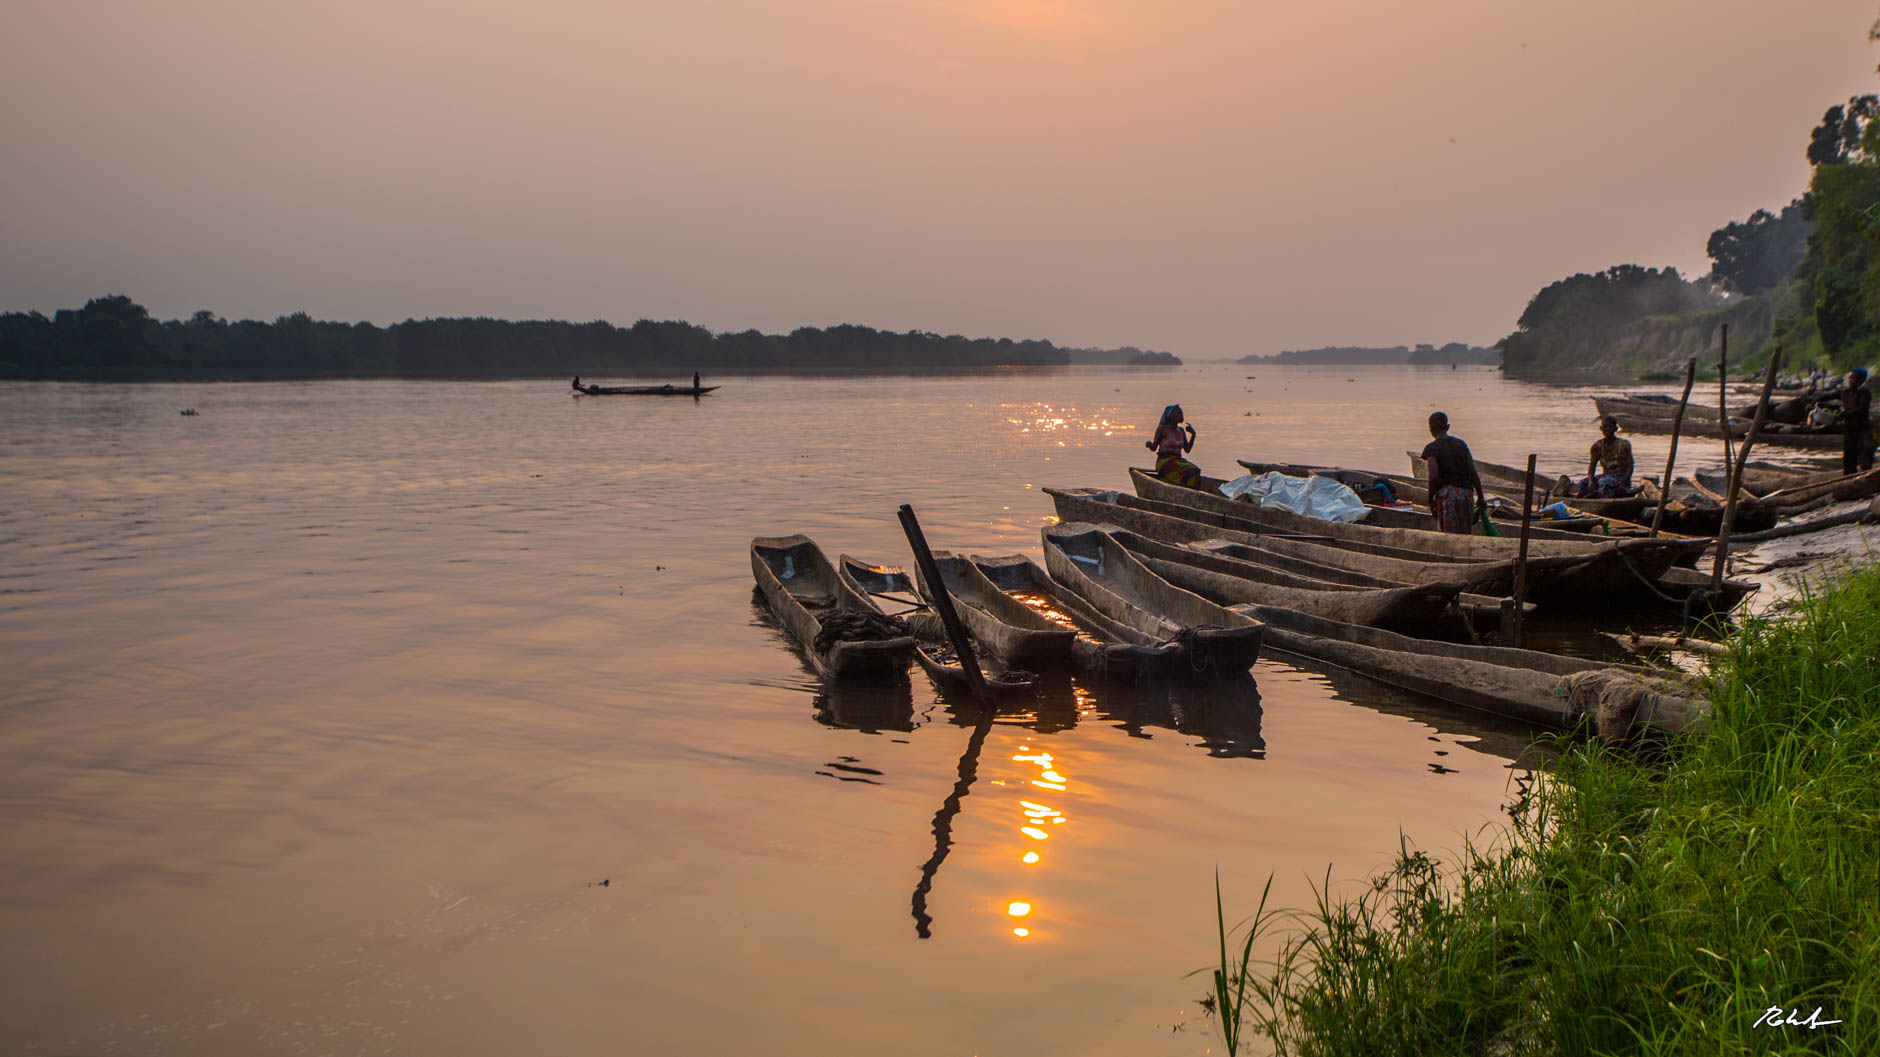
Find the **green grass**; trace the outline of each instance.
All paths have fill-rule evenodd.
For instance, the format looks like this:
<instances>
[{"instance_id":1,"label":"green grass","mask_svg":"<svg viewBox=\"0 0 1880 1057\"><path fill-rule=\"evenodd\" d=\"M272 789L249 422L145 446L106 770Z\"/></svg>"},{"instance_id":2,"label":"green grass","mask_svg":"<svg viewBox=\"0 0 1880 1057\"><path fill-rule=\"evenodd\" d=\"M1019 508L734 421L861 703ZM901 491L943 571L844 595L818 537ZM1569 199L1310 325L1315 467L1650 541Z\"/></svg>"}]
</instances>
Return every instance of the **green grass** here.
<instances>
[{"instance_id":1,"label":"green grass","mask_svg":"<svg viewBox=\"0 0 1880 1057\"><path fill-rule=\"evenodd\" d=\"M1250 943L1230 948L1223 913L1218 996L1244 995L1232 1010L1221 999L1207 1004L1217 1019L1264 1036L1276 1052L1305 1055L1880 1054L1880 569L1870 568L1801 598L1781 621L1749 621L1708 674L1712 722L1648 757L1584 742L1569 746L1549 775L1517 789L1509 833L1489 848L1469 847L1450 865L1409 848L1355 896L1333 898L1330 884L1318 888L1315 906L1289 916L1293 928L1273 958L1255 963ZM1756 1025L1771 1006L1842 1023L1816 1028ZM1276 925L1263 901L1248 938Z\"/></svg>"}]
</instances>

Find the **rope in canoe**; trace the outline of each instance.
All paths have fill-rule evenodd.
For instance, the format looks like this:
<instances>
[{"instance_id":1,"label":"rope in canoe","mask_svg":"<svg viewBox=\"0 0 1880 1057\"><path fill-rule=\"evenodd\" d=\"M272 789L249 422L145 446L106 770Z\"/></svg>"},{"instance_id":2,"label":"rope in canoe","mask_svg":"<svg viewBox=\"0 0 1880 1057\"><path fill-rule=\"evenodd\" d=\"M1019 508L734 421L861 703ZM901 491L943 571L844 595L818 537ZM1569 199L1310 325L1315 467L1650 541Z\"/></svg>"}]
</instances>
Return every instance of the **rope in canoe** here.
<instances>
[{"instance_id":1,"label":"rope in canoe","mask_svg":"<svg viewBox=\"0 0 1880 1057\"><path fill-rule=\"evenodd\" d=\"M1651 581L1642 575L1632 563L1624 550L1615 542L1613 549L1627 570L1653 594L1666 603L1680 607L1681 613L1681 627L1693 627L1693 613L1696 608L1716 609L1716 593L1707 587L1694 589L1681 600L1663 592Z\"/></svg>"},{"instance_id":2,"label":"rope in canoe","mask_svg":"<svg viewBox=\"0 0 1880 1057\"><path fill-rule=\"evenodd\" d=\"M841 642L881 641L910 635L909 626L905 621L876 612L854 611L842 611L823 618L820 629L814 639L814 648L819 651L826 651Z\"/></svg>"},{"instance_id":3,"label":"rope in canoe","mask_svg":"<svg viewBox=\"0 0 1880 1057\"><path fill-rule=\"evenodd\" d=\"M1223 630L1221 625L1204 624L1180 629L1174 637L1164 641L1163 645L1176 644L1182 648L1193 671L1199 673L1205 670L1211 662L1211 651L1204 643L1202 636L1203 631Z\"/></svg>"}]
</instances>

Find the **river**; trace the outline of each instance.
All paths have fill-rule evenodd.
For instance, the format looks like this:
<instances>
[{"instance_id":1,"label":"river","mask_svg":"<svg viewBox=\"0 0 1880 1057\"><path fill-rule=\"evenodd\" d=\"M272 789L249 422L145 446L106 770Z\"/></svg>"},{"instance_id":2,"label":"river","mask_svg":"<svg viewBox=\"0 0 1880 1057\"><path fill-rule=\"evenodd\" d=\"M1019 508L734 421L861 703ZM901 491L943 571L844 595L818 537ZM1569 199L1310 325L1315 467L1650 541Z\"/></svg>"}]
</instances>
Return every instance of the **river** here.
<instances>
[{"instance_id":1,"label":"river","mask_svg":"<svg viewBox=\"0 0 1880 1057\"><path fill-rule=\"evenodd\" d=\"M978 748L969 792L944 813L972 735L971 709L951 710L921 674L888 691L824 693L751 594L750 537L804 531L834 553L905 563L896 506L911 502L936 548L1037 556L1049 485L1122 487L1163 404L1185 404L1204 470L1231 476L1235 456L1401 469L1439 406L1481 457L1511 463L1536 450L1550 471L1580 473L1594 432L1588 390L1509 382L1489 369L1204 367L1077 368L920 377L732 377L706 399L570 398L565 382L340 382L141 385L0 383L0 948L0 1052L26 1054L1200 1054L1218 1046L1196 1004L1213 951L1215 871L1237 918L1271 875L1277 904L1308 904L1314 880L1351 884L1386 863L1404 837L1433 850L1491 836L1527 733L1453 708L1263 660L1256 693L1107 692L1078 685L994 724ZM1643 474L1663 467L1663 438L1634 438ZM929 863L924 939L911 902Z\"/></svg>"}]
</instances>

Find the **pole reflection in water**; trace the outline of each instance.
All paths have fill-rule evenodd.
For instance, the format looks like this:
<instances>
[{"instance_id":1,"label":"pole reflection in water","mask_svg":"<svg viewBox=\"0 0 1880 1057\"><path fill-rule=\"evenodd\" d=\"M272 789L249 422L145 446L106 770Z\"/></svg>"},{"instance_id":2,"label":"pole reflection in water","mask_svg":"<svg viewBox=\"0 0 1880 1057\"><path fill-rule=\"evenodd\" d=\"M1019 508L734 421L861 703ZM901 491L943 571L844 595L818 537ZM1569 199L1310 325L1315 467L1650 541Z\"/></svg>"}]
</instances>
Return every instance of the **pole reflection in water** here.
<instances>
[{"instance_id":1,"label":"pole reflection in water","mask_svg":"<svg viewBox=\"0 0 1880 1057\"><path fill-rule=\"evenodd\" d=\"M933 853L921 868L921 877L912 894L912 909L918 936L923 939L930 938L932 918L927 912L927 898L939 867L950 852L952 823L976 777L979 756L995 718L995 710L986 707L981 713L957 766L957 777L953 789L936 814L932 824L935 845Z\"/></svg>"}]
</instances>

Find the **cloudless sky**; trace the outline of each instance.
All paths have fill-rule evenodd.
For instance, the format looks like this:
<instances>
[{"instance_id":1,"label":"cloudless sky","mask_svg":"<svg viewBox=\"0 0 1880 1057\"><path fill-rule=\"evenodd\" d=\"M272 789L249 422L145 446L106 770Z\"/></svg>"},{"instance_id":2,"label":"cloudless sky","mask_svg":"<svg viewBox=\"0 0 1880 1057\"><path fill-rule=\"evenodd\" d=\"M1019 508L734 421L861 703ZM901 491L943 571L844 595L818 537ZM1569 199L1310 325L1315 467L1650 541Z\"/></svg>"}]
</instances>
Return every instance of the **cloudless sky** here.
<instances>
[{"instance_id":1,"label":"cloudless sky","mask_svg":"<svg viewBox=\"0 0 1880 1057\"><path fill-rule=\"evenodd\" d=\"M1135 344L1202 358L1329 344L1490 343L1509 332L1530 295L1555 278L1626 262L1704 273L1710 231L1805 190L1807 135L1828 106L1877 89L1872 0L883 0L0 0L0 241L0 309L53 311L104 293L126 293L166 319L206 308L233 319L297 312L350 321L457 315L584 320L686 319L719 331L844 323L1107 346Z\"/></svg>"}]
</instances>

